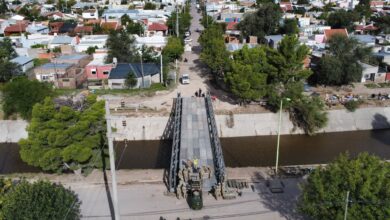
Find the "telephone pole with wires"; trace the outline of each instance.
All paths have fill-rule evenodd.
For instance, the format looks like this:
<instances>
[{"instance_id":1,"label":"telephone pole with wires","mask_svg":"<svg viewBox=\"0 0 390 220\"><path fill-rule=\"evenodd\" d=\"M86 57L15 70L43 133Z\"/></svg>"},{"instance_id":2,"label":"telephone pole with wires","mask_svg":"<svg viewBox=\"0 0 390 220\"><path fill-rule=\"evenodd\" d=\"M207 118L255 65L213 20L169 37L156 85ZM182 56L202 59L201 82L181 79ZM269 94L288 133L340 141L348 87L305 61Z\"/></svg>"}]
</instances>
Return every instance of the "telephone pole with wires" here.
<instances>
[{"instance_id":1,"label":"telephone pole with wires","mask_svg":"<svg viewBox=\"0 0 390 220\"><path fill-rule=\"evenodd\" d=\"M178 39L179 37L179 17L178 4L176 4L176 35Z\"/></svg>"},{"instance_id":2,"label":"telephone pole with wires","mask_svg":"<svg viewBox=\"0 0 390 220\"><path fill-rule=\"evenodd\" d=\"M109 149L110 167L112 183L113 199L113 203L115 216L115 220L120 220L120 216L118 202L117 185L115 169L115 160L113 144L113 140L112 133L111 129L109 103L107 99L105 102L105 108L107 131L107 136Z\"/></svg>"}]
</instances>

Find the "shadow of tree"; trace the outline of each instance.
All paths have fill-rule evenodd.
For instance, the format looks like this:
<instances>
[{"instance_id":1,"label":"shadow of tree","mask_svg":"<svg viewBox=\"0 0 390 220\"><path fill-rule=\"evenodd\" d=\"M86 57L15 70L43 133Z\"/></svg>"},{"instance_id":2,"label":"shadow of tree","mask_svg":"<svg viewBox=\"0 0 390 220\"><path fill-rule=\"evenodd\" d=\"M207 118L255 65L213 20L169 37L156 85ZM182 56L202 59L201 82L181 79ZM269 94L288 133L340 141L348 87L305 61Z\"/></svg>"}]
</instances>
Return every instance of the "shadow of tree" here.
<instances>
[{"instance_id":1,"label":"shadow of tree","mask_svg":"<svg viewBox=\"0 0 390 220\"><path fill-rule=\"evenodd\" d=\"M103 176L105 188L106 193L111 217L112 220L115 220L115 214L114 210L112 197L110 192L110 188L108 182L107 174L106 173L107 167L105 158L107 157L103 149L101 152L102 161L103 175Z\"/></svg>"},{"instance_id":2,"label":"shadow of tree","mask_svg":"<svg viewBox=\"0 0 390 220\"><path fill-rule=\"evenodd\" d=\"M307 219L300 214L297 210L297 204L300 192L299 185L300 180L296 179L283 179L284 189L284 193L271 193L269 189L266 185L266 181L264 175L256 171L255 176L252 180L255 184L254 185L254 189L258 194L265 208L278 212L282 216L288 220L303 220Z\"/></svg>"},{"instance_id":3,"label":"shadow of tree","mask_svg":"<svg viewBox=\"0 0 390 220\"><path fill-rule=\"evenodd\" d=\"M374 115L374 119L371 124L374 130L371 130L371 137L385 144L390 146L390 139L389 139L387 134L388 132L389 131L384 129L390 129L390 123L387 118L386 116L377 113L377 114ZM381 130L378 129L383 129Z\"/></svg>"}]
</instances>

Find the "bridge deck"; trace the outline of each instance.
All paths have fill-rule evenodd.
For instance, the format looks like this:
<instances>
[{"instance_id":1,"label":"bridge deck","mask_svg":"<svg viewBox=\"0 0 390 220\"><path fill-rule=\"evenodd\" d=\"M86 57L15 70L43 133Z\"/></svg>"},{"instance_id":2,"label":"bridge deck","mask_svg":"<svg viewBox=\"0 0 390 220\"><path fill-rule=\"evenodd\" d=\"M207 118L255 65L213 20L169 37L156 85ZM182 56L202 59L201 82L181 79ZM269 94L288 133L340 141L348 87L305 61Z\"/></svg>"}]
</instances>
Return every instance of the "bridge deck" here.
<instances>
[{"instance_id":1,"label":"bridge deck","mask_svg":"<svg viewBox=\"0 0 390 220\"><path fill-rule=\"evenodd\" d=\"M206 107L204 98L188 97L182 97L182 111L181 132L180 143L181 141L180 152L180 169L185 167L183 162L190 160L199 159L199 167L205 166L209 166L211 169L213 174L211 179L203 179L203 191L209 191L213 185L217 182L214 173L214 167L213 156L210 139L209 130Z\"/></svg>"}]
</instances>

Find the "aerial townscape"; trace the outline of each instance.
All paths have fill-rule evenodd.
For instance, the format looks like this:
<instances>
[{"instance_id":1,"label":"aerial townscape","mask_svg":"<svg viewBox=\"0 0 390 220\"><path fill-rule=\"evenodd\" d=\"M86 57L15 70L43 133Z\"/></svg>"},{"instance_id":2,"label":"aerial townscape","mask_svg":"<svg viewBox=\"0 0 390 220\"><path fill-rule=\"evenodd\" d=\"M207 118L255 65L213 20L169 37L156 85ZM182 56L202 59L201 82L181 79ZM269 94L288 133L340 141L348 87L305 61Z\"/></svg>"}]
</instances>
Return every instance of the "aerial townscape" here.
<instances>
[{"instance_id":1,"label":"aerial townscape","mask_svg":"<svg viewBox=\"0 0 390 220\"><path fill-rule=\"evenodd\" d=\"M390 0L0 0L0 220L181 220L185 219L288 220L390 220Z\"/></svg>"}]
</instances>

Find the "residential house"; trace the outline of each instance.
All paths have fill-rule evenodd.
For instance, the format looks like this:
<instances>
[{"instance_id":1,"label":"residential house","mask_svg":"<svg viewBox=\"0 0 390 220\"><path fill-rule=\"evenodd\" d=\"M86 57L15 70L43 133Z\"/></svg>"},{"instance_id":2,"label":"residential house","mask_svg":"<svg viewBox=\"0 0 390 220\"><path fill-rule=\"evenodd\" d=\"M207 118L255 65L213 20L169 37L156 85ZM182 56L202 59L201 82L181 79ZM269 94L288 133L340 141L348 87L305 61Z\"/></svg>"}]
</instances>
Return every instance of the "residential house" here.
<instances>
[{"instance_id":1,"label":"residential house","mask_svg":"<svg viewBox=\"0 0 390 220\"><path fill-rule=\"evenodd\" d=\"M228 22L226 26L225 37L225 42L228 43L240 43L241 30L240 32L237 27L238 22L236 21L230 21L232 22Z\"/></svg>"},{"instance_id":2,"label":"residential house","mask_svg":"<svg viewBox=\"0 0 390 220\"><path fill-rule=\"evenodd\" d=\"M99 18L98 14L98 10L94 9L89 9L82 12L82 18L85 20L97 20Z\"/></svg>"},{"instance_id":3,"label":"residential house","mask_svg":"<svg viewBox=\"0 0 390 220\"><path fill-rule=\"evenodd\" d=\"M370 25L356 25L354 29L355 29L355 34L369 34L374 32L378 30L378 27L376 27L372 24L368 24Z\"/></svg>"},{"instance_id":4,"label":"residential house","mask_svg":"<svg viewBox=\"0 0 390 220\"><path fill-rule=\"evenodd\" d=\"M149 24L147 29L146 32L146 36L150 37L156 35L162 36L166 36L168 31L168 27L165 24L153 22L154 23Z\"/></svg>"},{"instance_id":5,"label":"residential house","mask_svg":"<svg viewBox=\"0 0 390 220\"><path fill-rule=\"evenodd\" d=\"M43 15L43 16L49 13L51 13L55 11L56 9L54 5L50 4L43 4L40 10L41 15Z\"/></svg>"},{"instance_id":6,"label":"residential house","mask_svg":"<svg viewBox=\"0 0 390 220\"><path fill-rule=\"evenodd\" d=\"M41 66L34 68L34 72L38 81L42 81L49 82L53 83L55 87L60 88L68 88L73 89L78 88L85 82L86 78L84 72L84 70L80 68L76 68L74 64L66 63L59 63L53 62L55 63L48 63Z\"/></svg>"},{"instance_id":7,"label":"residential house","mask_svg":"<svg viewBox=\"0 0 390 220\"><path fill-rule=\"evenodd\" d=\"M121 26L120 21L108 21L102 20L100 24L100 27L101 25L102 29L107 30L117 30L121 29Z\"/></svg>"},{"instance_id":8,"label":"residential house","mask_svg":"<svg viewBox=\"0 0 390 220\"><path fill-rule=\"evenodd\" d=\"M85 54L72 54L68 55L62 55L54 59L56 60L53 60L57 63L64 63L73 64L78 68L84 68L92 59L93 58L89 55Z\"/></svg>"},{"instance_id":9,"label":"residential house","mask_svg":"<svg viewBox=\"0 0 390 220\"><path fill-rule=\"evenodd\" d=\"M20 24L16 24L6 27L4 30L4 35L7 36L17 35L21 35L26 32L26 29L27 25L23 23L18 23Z\"/></svg>"},{"instance_id":10,"label":"residential house","mask_svg":"<svg viewBox=\"0 0 390 220\"><path fill-rule=\"evenodd\" d=\"M49 49L53 49L57 47L61 47L63 45L69 45L73 47L77 44L77 37L61 36L55 36L52 41L51 41L49 45Z\"/></svg>"},{"instance_id":11,"label":"residential house","mask_svg":"<svg viewBox=\"0 0 390 220\"><path fill-rule=\"evenodd\" d=\"M374 47L376 43L376 37L371 35L353 35L353 39L354 38L359 42L364 45L370 47Z\"/></svg>"},{"instance_id":12,"label":"residential house","mask_svg":"<svg viewBox=\"0 0 390 220\"><path fill-rule=\"evenodd\" d=\"M141 48L143 45L154 48L156 51L160 51L166 46L167 42L167 37L156 35L150 37L144 36L146 37L141 37L137 35L133 35L135 39L135 45L137 48Z\"/></svg>"},{"instance_id":13,"label":"residential house","mask_svg":"<svg viewBox=\"0 0 390 220\"><path fill-rule=\"evenodd\" d=\"M93 32L93 26L76 26L74 30L75 35L76 34L83 35L91 35Z\"/></svg>"},{"instance_id":14,"label":"residential house","mask_svg":"<svg viewBox=\"0 0 390 220\"><path fill-rule=\"evenodd\" d=\"M113 66L113 64L112 63L106 64L105 61L106 53L100 53L98 52L92 55L94 59L91 62L87 64L85 68L85 72L87 76L88 88L91 89L99 89L103 87L106 83L104 83L104 80L108 79L109 74Z\"/></svg>"},{"instance_id":15,"label":"residential house","mask_svg":"<svg viewBox=\"0 0 390 220\"><path fill-rule=\"evenodd\" d=\"M30 48L33 46L38 44L43 45L46 47L47 47L50 42L55 38L53 37L55 36L43 34L38 33L34 34L30 34L26 36L21 36L21 38L20 42L24 48Z\"/></svg>"},{"instance_id":16,"label":"residential house","mask_svg":"<svg viewBox=\"0 0 390 220\"><path fill-rule=\"evenodd\" d=\"M122 89L127 88L126 81L127 78L130 73L134 74L137 80L137 84L133 88L146 88L150 87L152 83L156 83L160 82L160 73L161 71L159 66L153 63L144 63L142 68L140 63L121 63L116 65L116 66L112 68L108 78L108 87L111 89Z\"/></svg>"},{"instance_id":17,"label":"residential house","mask_svg":"<svg viewBox=\"0 0 390 220\"><path fill-rule=\"evenodd\" d=\"M53 22L49 24L50 29L50 33L53 34L67 34L73 32L74 28L78 25L76 23L68 22Z\"/></svg>"},{"instance_id":18,"label":"residential house","mask_svg":"<svg viewBox=\"0 0 390 220\"><path fill-rule=\"evenodd\" d=\"M269 46L273 48L277 48L278 44L280 43L283 38L283 36L281 35L267 35L269 36L265 36L265 38L267 42L268 46Z\"/></svg>"},{"instance_id":19,"label":"residential house","mask_svg":"<svg viewBox=\"0 0 390 220\"><path fill-rule=\"evenodd\" d=\"M86 35L82 37L79 42L75 47L76 52L82 52L86 51L89 47L97 47L98 49L102 49L106 47L106 43L108 38L108 35Z\"/></svg>"},{"instance_id":20,"label":"residential house","mask_svg":"<svg viewBox=\"0 0 390 220\"><path fill-rule=\"evenodd\" d=\"M34 67L34 65L33 58L32 58L25 56L19 56L11 60L10 61L14 63L18 64L23 72L25 72L30 69Z\"/></svg>"},{"instance_id":21,"label":"residential house","mask_svg":"<svg viewBox=\"0 0 390 220\"><path fill-rule=\"evenodd\" d=\"M346 29L344 28L342 29L334 29L324 30L324 37L323 42L325 43L329 41L333 36L337 35L341 35L347 37L348 37L348 33Z\"/></svg>"},{"instance_id":22,"label":"residential house","mask_svg":"<svg viewBox=\"0 0 390 220\"><path fill-rule=\"evenodd\" d=\"M384 82L386 78L386 73L380 72L378 66L374 66L364 63L360 63L363 69L362 73L361 82L365 82L369 81L376 82Z\"/></svg>"},{"instance_id":23,"label":"residential house","mask_svg":"<svg viewBox=\"0 0 390 220\"><path fill-rule=\"evenodd\" d=\"M31 34L35 34L38 33L43 34L47 34L49 33L49 29L48 26L43 24L44 23L39 23L33 22L33 23L27 26L26 31Z\"/></svg>"}]
</instances>

